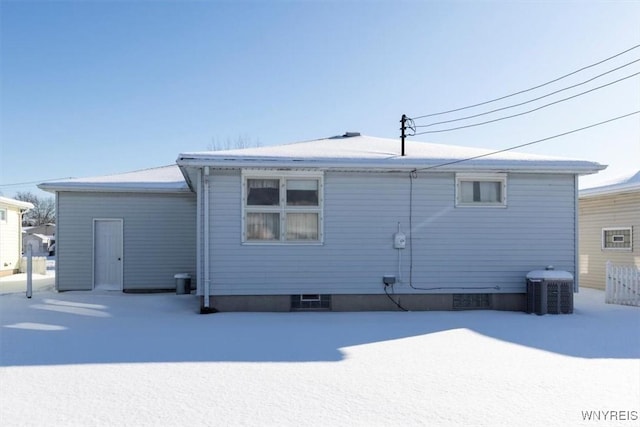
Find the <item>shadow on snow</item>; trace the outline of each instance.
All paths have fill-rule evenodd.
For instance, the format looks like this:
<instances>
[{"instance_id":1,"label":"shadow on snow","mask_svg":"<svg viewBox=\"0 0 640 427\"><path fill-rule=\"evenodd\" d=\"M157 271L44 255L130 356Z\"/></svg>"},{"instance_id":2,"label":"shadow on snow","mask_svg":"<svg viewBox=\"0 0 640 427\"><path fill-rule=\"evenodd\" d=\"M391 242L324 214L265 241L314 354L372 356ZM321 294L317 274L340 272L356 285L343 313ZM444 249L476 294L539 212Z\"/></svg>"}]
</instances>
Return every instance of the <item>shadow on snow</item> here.
<instances>
[{"instance_id":1,"label":"shadow on snow","mask_svg":"<svg viewBox=\"0 0 640 427\"><path fill-rule=\"evenodd\" d=\"M222 313L206 315L197 315L198 301L195 296L143 295L75 292L60 293L36 293L31 300L17 295L0 296L0 366L13 366L113 363L196 362L294 362L339 361L345 357L342 348L461 329L470 330L490 338L545 351L581 358L640 358L640 311L636 308L589 303L582 310L578 299L574 314L538 316L516 312L474 311L442 312L368 312L346 313L325 312L277 313ZM437 347L426 350L437 352Z\"/></svg>"}]
</instances>

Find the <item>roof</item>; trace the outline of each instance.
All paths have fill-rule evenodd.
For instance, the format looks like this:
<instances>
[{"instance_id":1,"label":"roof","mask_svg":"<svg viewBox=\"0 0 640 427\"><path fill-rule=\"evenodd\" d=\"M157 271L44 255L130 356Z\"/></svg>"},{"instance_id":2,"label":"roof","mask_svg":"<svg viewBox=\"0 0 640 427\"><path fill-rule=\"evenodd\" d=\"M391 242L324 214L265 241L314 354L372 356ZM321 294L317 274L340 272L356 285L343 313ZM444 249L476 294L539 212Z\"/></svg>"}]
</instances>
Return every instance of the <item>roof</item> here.
<instances>
[{"instance_id":1,"label":"roof","mask_svg":"<svg viewBox=\"0 0 640 427\"><path fill-rule=\"evenodd\" d=\"M25 210L32 209L34 208L34 205L31 203L14 199L9 198L0 196L0 205L3 205Z\"/></svg>"},{"instance_id":2,"label":"roof","mask_svg":"<svg viewBox=\"0 0 640 427\"><path fill-rule=\"evenodd\" d=\"M412 170L416 169L461 170L478 171L482 170L556 172L587 174L594 173L607 167L596 162L513 152L511 151L488 155L496 150L436 144L408 140L405 144L405 156L401 156L401 145L399 139L388 139L365 136L355 133L341 136L282 145L209 152L190 152L180 154L176 163L181 166L208 166L222 168L271 168L275 167L340 169L349 170Z\"/></svg>"},{"instance_id":3,"label":"roof","mask_svg":"<svg viewBox=\"0 0 640 427\"><path fill-rule=\"evenodd\" d=\"M618 177L603 183L599 186L580 190L579 195L580 198L587 198L602 195L608 195L640 191L640 170L636 172Z\"/></svg>"},{"instance_id":4,"label":"roof","mask_svg":"<svg viewBox=\"0 0 640 427\"><path fill-rule=\"evenodd\" d=\"M37 185L40 189L51 192L62 191L123 192L186 192L190 191L178 166L176 165L169 165L125 173L85 178L78 178L61 181L44 183Z\"/></svg>"},{"instance_id":5,"label":"roof","mask_svg":"<svg viewBox=\"0 0 640 427\"><path fill-rule=\"evenodd\" d=\"M27 239L29 239L34 237L40 240L45 241L53 240L54 236L49 236L41 234L33 233L35 234L29 234L24 237Z\"/></svg>"}]
</instances>

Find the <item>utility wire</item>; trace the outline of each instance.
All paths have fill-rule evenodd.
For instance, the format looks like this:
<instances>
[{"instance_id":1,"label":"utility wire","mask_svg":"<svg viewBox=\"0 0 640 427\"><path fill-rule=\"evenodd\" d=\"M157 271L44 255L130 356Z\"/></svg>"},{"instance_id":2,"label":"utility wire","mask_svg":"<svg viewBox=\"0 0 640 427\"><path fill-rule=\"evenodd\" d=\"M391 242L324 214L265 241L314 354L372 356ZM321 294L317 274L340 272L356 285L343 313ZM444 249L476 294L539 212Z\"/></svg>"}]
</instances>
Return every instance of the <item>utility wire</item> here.
<instances>
[{"instance_id":1,"label":"utility wire","mask_svg":"<svg viewBox=\"0 0 640 427\"><path fill-rule=\"evenodd\" d=\"M640 47L640 44L621 52L595 63L589 65L549 81L527 89L483 102L471 105L450 110L413 117L414 120L460 111L484 105L498 101L524 93L546 86L590 68L594 67L615 58L639 47Z\"/></svg>"},{"instance_id":2,"label":"utility wire","mask_svg":"<svg viewBox=\"0 0 640 427\"><path fill-rule=\"evenodd\" d=\"M640 61L639 59L632 61L601 74L577 84L537 97L530 100L504 107L477 114L456 119L436 122L425 125L421 125L408 128L413 129L415 134L415 127L420 128L430 127L436 125L455 122L474 118L517 107L537 101L567 90L583 85L611 73L628 66Z\"/></svg>"},{"instance_id":3,"label":"utility wire","mask_svg":"<svg viewBox=\"0 0 640 427\"><path fill-rule=\"evenodd\" d=\"M441 167L473 160L497 154L532 145L549 140L564 136L584 130L599 126L608 123L628 117L640 113L640 109L633 112L597 123L569 131L533 141L515 146L472 157L439 164L413 170L412 173Z\"/></svg>"},{"instance_id":4,"label":"utility wire","mask_svg":"<svg viewBox=\"0 0 640 427\"><path fill-rule=\"evenodd\" d=\"M463 126L438 130L418 132L407 136L413 136L434 133L438 133L451 131L473 127L479 126L504 120L528 114L542 109L586 94L620 82L636 76L640 74L640 71L630 75L600 86L591 89L566 98L561 99L541 106L534 109L529 110L516 114L495 119L486 121ZM428 127L426 125L422 127ZM419 128L420 126L415 126Z\"/></svg>"}]
</instances>

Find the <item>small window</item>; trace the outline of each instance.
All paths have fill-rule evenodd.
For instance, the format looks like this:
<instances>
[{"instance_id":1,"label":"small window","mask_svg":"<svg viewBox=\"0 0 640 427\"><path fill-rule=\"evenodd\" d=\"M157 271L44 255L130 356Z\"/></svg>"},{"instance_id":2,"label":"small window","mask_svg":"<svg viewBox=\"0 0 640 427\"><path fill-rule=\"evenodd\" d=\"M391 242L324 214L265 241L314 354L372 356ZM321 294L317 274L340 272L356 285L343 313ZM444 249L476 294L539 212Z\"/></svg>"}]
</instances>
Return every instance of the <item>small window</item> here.
<instances>
[{"instance_id":1,"label":"small window","mask_svg":"<svg viewBox=\"0 0 640 427\"><path fill-rule=\"evenodd\" d=\"M322 243L322 175L317 173L299 172L257 172L255 176L251 171L243 171L243 232L242 239L243 243L296 243L305 244Z\"/></svg>"},{"instance_id":2,"label":"small window","mask_svg":"<svg viewBox=\"0 0 640 427\"><path fill-rule=\"evenodd\" d=\"M619 228L604 228L602 231L602 250L632 250L632 227L621 227Z\"/></svg>"},{"instance_id":3,"label":"small window","mask_svg":"<svg viewBox=\"0 0 640 427\"><path fill-rule=\"evenodd\" d=\"M6 222L7 220L7 210L3 208L1 209L0 210L0 222Z\"/></svg>"},{"instance_id":4,"label":"small window","mask_svg":"<svg viewBox=\"0 0 640 427\"><path fill-rule=\"evenodd\" d=\"M456 206L481 206L506 207L506 174L457 174L456 179Z\"/></svg>"}]
</instances>

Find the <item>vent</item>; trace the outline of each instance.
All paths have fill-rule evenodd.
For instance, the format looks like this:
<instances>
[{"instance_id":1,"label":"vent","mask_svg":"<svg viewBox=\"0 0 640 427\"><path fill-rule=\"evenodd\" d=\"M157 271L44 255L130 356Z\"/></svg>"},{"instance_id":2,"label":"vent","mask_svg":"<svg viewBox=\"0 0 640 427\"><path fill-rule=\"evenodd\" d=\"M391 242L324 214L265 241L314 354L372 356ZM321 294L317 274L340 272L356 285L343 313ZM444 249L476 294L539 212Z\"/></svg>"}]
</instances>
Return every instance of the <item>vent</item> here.
<instances>
[{"instance_id":1,"label":"vent","mask_svg":"<svg viewBox=\"0 0 640 427\"><path fill-rule=\"evenodd\" d=\"M490 308L489 294L453 294L453 309L463 310L472 309L486 309Z\"/></svg>"},{"instance_id":2,"label":"vent","mask_svg":"<svg viewBox=\"0 0 640 427\"><path fill-rule=\"evenodd\" d=\"M331 139L340 139L353 137L357 137L361 136L361 133L359 132L345 132L343 135L339 135L328 138Z\"/></svg>"},{"instance_id":3,"label":"vent","mask_svg":"<svg viewBox=\"0 0 640 427\"><path fill-rule=\"evenodd\" d=\"M311 294L303 294L301 295L291 295L291 310L295 311L310 310L329 310L331 307L331 295Z\"/></svg>"}]
</instances>

